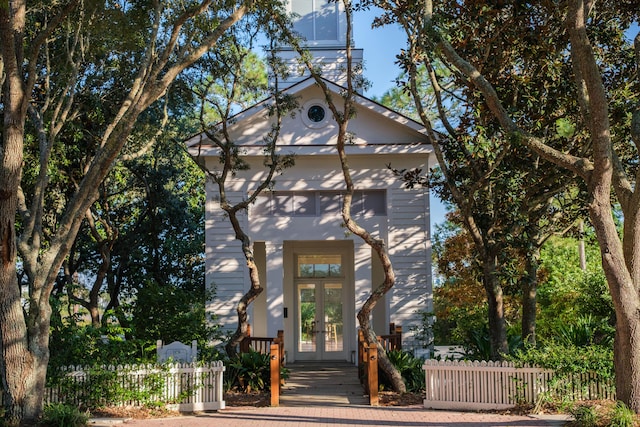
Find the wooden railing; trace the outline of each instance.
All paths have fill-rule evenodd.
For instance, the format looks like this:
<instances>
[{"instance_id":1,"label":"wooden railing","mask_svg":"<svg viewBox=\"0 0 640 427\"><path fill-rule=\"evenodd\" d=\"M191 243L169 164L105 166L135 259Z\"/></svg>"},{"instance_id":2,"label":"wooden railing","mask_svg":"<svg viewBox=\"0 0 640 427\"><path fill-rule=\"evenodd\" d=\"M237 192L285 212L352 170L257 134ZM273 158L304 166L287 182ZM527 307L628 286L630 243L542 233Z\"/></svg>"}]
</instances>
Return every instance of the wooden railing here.
<instances>
[{"instance_id":1,"label":"wooden railing","mask_svg":"<svg viewBox=\"0 0 640 427\"><path fill-rule=\"evenodd\" d=\"M378 390L379 386L378 373L378 350L377 345L369 345L365 342L362 330L358 330L358 363L361 383L369 397L369 404L372 406L378 406L379 402ZM397 350L402 350L402 327L391 322L388 335L377 336L377 340L386 351Z\"/></svg>"},{"instance_id":2,"label":"wooden railing","mask_svg":"<svg viewBox=\"0 0 640 427\"><path fill-rule=\"evenodd\" d=\"M506 409L523 403L536 404L540 398L545 396L573 400L615 399L615 388L613 380L609 378L601 378L595 373L569 375L560 379L550 370L534 367L517 367L511 362L474 362L426 360L423 366L425 373L426 396L423 406L434 409L471 410Z\"/></svg>"},{"instance_id":3,"label":"wooden railing","mask_svg":"<svg viewBox=\"0 0 640 427\"><path fill-rule=\"evenodd\" d=\"M240 344L240 352L246 353L252 350L264 354L270 354L270 406L279 406L280 395L283 382L281 374L285 361L284 342L284 331L278 330L276 338L266 337L252 337L250 325L248 328L248 336L243 339Z\"/></svg>"},{"instance_id":4,"label":"wooden railing","mask_svg":"<svg viewBox=\"0 0 640 427\"><path fill-rule=\"evenodd\" d=\"M393 323L390 323L389 331L389 335L381 335L377 337L378 341L386 351L398 350L402 349L402 326L397 326Z\"/></svg>"}]
</instances>

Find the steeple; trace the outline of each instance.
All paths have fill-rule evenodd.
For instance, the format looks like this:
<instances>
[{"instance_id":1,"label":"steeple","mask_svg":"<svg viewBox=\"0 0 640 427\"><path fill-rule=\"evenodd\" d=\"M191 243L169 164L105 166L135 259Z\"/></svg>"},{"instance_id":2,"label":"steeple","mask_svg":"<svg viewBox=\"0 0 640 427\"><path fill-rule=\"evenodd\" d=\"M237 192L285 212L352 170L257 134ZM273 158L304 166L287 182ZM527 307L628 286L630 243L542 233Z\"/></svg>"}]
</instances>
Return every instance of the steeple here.
<instances>
[{"instance_id":1,"label":"steeple","mask_svg":"<svg viewBox=\"0 0 640 427\"><path fill-rule=\"evenodd\" d=\"M290 0L289 5L289 12L295 14L294 23L294 29L306 40L309 47L330 47L336 49L344 49L345 45L345 34L347 26L343 3L339 1L317 0Z\"/></svg>"},{"instance_id":2,"label":"steeple","mask_svg":"<svg viewBox=\"0 0 640 427\"><path fill-rule=\"evenodd\" d=\"M314 63L321 67L322 77L340 85L346 85L346 42L347 20L343 2L332 0L288 0L287 11L293 15L294 29L304 40L304 44L310 51L313 57ZM280 90L308 77L309 73L306 69L302 69L297 61L298 55L290 46L280 47L279 55L288 66L290 74L287 78L279 81ZM352 49L352 63L354 67L362 63L362 49Z\"/></svg>"}]
</instances>

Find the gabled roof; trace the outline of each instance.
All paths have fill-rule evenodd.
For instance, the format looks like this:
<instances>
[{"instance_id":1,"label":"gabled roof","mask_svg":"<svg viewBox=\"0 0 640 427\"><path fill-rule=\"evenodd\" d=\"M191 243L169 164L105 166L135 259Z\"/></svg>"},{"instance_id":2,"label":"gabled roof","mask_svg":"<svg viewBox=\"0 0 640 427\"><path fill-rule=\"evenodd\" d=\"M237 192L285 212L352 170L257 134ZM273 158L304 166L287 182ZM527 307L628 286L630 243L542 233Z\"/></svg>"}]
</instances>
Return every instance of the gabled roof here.
<instances>
[{"instance_id":1,"label":"gabled roof","mask_svg":"<svg viewBox=\"0 0 640 427\"><path fill-rule=\"evenodd\" d=\"M354 136L354 143L348 147L350 152L357 153L419 152L428 153L432 151L423 125L360 94L354 94L356 117L350 120L349 130ZM299 155L328 154L328 148L335 148L336 123L331 117L319 124L311 123L306 118L305 108L311 105L326 104L324 95L313 77L309 77L284 90L285 94L299 98L300 108L294 114L283 119L282 128L278 144L279 148ZM236 144L243 147L244 152L248 155L262 155L263 138L270 129L271 118L267 114L267 107L274 101L272 96L238 113L227 121L230 134ZM187 147L192 155L203 156L217 156L217 149L204 132L193 136L186 141ZM334 97L334 102L339 109L342 104L340 95L347 89L328 80L322 79ZM331 114L327 108L327 115Z\"/></svg>"}]
</instances>

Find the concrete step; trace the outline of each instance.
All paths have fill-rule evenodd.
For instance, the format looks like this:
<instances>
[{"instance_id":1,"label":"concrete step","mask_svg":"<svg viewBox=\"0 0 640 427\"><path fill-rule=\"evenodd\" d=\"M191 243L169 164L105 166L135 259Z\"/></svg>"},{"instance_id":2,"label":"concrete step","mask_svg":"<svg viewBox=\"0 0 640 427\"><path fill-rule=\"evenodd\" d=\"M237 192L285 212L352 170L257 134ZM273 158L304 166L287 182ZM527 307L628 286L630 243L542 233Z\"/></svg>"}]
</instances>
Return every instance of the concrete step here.
<instances>
[{"instance_id":1,"label":"concrete step","mask_svg":"<svg viewBox=\"0 0 640 427\"><path fill-rule=\"evenodd\" d=\"M358 379L358 370L356 366L345 362L306 362L287 365L290 375L283 388L280 401L280 406L335 406L368 405L368 400Z\"/></svg>"}]
</instances>

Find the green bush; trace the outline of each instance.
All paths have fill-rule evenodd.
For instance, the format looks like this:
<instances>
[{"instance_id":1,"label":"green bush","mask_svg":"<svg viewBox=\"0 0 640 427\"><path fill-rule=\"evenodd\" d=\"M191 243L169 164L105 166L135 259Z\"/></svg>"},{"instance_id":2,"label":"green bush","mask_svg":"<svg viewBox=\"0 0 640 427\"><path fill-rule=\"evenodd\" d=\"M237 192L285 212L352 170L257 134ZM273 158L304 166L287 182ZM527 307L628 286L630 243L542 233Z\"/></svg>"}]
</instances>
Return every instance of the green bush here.
<instances>
[{"instance_id":1,"label":"green bush","mask_svg":"<svg viewBox=\"0 0 640 427\"><path fill-rule=\"evenodd\" d=\"M570 411L574 418L578 426L585 427L596 427L598 424L598 419L599 417L597 412L594 407L583 405L579 405L574 408Z\"/></svg>"},{"instance_id":2,"label":"green bush","mask_svg":"<svg viewBox=\"0 0 640 427\"><path fill-rule=\"evenodd\" d=\"M154 363L156 356L156 342L148 340L124 339L127 330L112 325L98 328L88 325L78 325L73 323L69 324L59 324L52 328L50 343L50 355L49 368L57 368L69 366L88 365L146 363Z\"/></svg>"},{"instance_id":3,"label":"green bush","mask_svg":"<svg viewBox=\"0 0 640 427\"><path fill-rule=\"evenodd\" d=\"M467 334L465 338L462 342L462 346L464 350L464 358L468 360L472 360L487 361L492 360L491 352L490 335L488 325L484 324L481 327L467 331ZM507 329L507 340L510 353L512 354L522 348L523 344L521 336L519 332L512 328Z\"/></svg>"},{"instance_id":4,"label":"green bush","mask_svg":"<svg viewBox=\"0 0 640 427\"><path fill-rule=\"evenodd\" d=\"M156 406L166 382L166 377L162 371L155 374L146 375L141 382L136 381L131 384L125 384L120 374L131 368L125 366L117 370L99 366L88 367L80 374L81 378L75 378L65 370L49 370L46 387L53 387L59 390L59 399L70 401L74 399L83 407L91 409L103 406L111 406L132 401L145 406Z\"/></svg>"},{"instance_id":5,"label":"green bush","mask_svg":"<svg viewBox=\"0 0 640 427\"><path fill-rule=\"evenodd\" d=\"M590 314L577 317L572 323L563 323L557 327L556 335L559 337L559 342L566 346L576 346L581 347L595 345L612 346L615 332L615 328L609 324L608 318L597 318Z\"/></svg>"},{"instance_id":6,"label":"green bush","mask_svg":"<svg viewBox=\"0 0 640 427\"><path fill-rule=\"evenodd\" d=\"M415 357L410 353L399 350L393 350L386 353L390 361L400 373L405 383L408 392L420 392L425 390L425 377L424 372L422 369L423 359ZM390 385L387 381L384 381L385 377L384 375L379 375L381 382L383 388Z\"/></svg>"},{"instance_id":7,"label":"green bush","mask_svg":"<svg viewBox=\"0 0 640 427\"><path fill-rule=\"evenodd\" d=\"M637 419L636 414L623 403L619 401L614 408L612 413L610 422L609 423L609 427L632 427L636 425Z\"/></svg>"},{"instance_id":8,"label":"green bush","mask_svg":"<svg viewBox=\"0 0 640 427\"><path fill-rule=\"evenodd\" d=\"M603 385L608 383L613 387L614 370L613 361L613 352L611 348L595 345L579 347L572 345L564 345L552 343L541 348L529 347L520 350L508 358L518 366L528 365L541 367L554 371L549 384L549 390L539 395L537 406L548 404L564 407L575 400L574 392L580 387L584 390L594 383ZM575 374L589 374L576 383ZM583 409L576 408L576 410L583 411Z\"/></svg>"},{"instance_id":9,"label":"green bush","mask_svg":"<svg viewBox=\"0 0 640 427\"><path fill-rule=\"evenodd\" d=\"M602 379L614 378L613 353L613 348L606 346L596 345L584 346L580 347L573 345L564 345L556 343L551 343L543 347L529 347L518 350L509 359L520 365L528 364L554 370L557 375L576 373L582 373L597 372Z\"/></svg>"},{"instance_id":10,"label":"green bush","mask_svg":"<svg viewBox=\"0 0 640 427\"><path fill-rule=\"evenodd\" d=\"M259 391L268 390L270 386L270 361L269 354L264 354L251 350L247 353L241 353L225 363L226 368L225 383L226 390L236 389L243 392Z\"/></svg>"},{"instance_id":11,"label":"green bush","mask_svg":"<svg viewBox=\"0 0 640 427\"><path fill-rule=\"evenodd\" d=\"M43 415L41 423L45 426L52 427L81 427L87 425L90 416L88 412L82 412L76 407L64 404L49 404L44 407Z\"/></svg>"}]
</instances>

